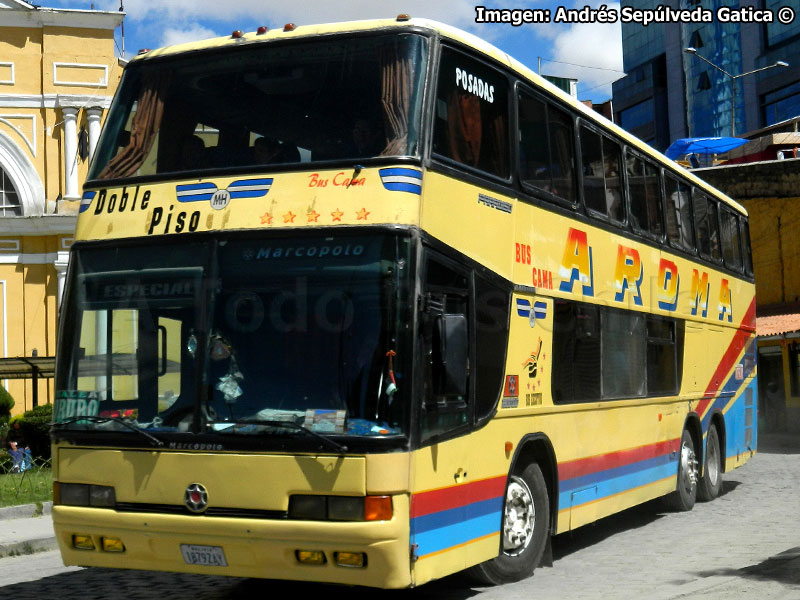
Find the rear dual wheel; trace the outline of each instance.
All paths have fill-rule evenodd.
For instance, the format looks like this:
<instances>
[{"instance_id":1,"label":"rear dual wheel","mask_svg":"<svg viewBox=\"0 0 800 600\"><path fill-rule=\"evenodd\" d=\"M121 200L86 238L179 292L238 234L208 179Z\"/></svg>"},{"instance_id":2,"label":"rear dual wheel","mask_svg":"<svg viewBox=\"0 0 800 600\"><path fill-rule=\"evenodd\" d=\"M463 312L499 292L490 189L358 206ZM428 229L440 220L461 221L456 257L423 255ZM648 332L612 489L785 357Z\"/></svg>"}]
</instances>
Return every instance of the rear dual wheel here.
<instances>
[{"instance_id":1,"label":"rear dual wheel","mask_svg":"<svg viewBox=\"0 0 800 600\"><path fill-rule=\"evenodd\" d=\"M501 552L497 557L471 568L469 574L484 584L497 585L521 580L530 576L541 560L549 537L550 506L546 485L540 467L535 463L530 463L524 470L510 475L507 484L501 529Z\"/></svg>"},{"instance_id":2,"label":"rear dual wheel","mask_svg":"<svg viewBox=\"0 0 800 600\"><path fill-rule=\"evenodd\" d=\"M705 462L702 476L700 479L698 487L698 498L703 501L709 501L719 496L722 486L722 454L720 440L716 425L711 424L708 430L706 438L706 443Z\"/></svg>"}]
</instances>

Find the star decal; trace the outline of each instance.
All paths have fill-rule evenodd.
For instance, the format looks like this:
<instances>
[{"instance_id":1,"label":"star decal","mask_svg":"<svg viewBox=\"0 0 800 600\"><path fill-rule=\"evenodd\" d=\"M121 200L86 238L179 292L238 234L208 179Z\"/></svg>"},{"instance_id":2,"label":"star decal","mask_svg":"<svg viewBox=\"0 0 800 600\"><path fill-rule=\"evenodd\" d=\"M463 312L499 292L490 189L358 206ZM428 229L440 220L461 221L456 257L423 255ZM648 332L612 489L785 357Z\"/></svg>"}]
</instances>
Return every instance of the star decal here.
<instances>
[{"instance_id":1,"label":"star decal","mask_svg":"<svg viewBox=\"0 0 800 600\"><path fill-rule=\"evenodd\" d=\"M295 219L297 215L293 214L290 210L289 212L283 215L283 222L286 223L294 223L294 219Z\"/></svg>"},{"instance_id":2,"label":"star decal","mask_svg":"<svg viewBox=\"0 0 800 600\"><path fill-rule=\"evenodd\" d=\"M261 224L271 224L273 219L273 217L270 213L266 213L260 217L261 221Z\"/></svg>"},{"instance_id":3,"label":"star decal","mask_svg":"<svg viewBox=\"0 0 800 600\"><path fill-rule=\"evenodd\" d=\"M321 215L314 210L313 210L307 213L307 222L309 223L313 222L317 223L320 216Z\"/></svg>"},{"instance_id":4,"label":"star decal","mask_svg":"<svg viewBox=\"0 0 800 600\"><path fill-rule=\"evenodd\" d=\"M364 207L359 211L357 211L357 220L367 220L367 216L371 213L367 211Z\"/></svg>"},{"instance_id":5,"label":"star decal","mask_svg":"<svg viewBox=\"0 0 800 600\"><path fill-rule=\"evenodd\" d=\"M340 222L342 221L342 217L344 213L337 208L335 211L331 213L333 222Z\"/></svg>"}]
</instances>

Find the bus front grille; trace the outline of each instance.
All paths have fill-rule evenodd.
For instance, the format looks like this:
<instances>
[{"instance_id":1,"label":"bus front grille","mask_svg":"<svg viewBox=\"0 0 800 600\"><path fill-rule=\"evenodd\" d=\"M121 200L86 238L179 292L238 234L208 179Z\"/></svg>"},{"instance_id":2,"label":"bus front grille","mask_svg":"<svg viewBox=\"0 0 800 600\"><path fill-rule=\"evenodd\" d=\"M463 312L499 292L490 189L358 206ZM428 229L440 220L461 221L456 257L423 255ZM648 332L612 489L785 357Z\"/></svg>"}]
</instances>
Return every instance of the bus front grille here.
<instances>
[{"instance_id":1,"label":"bus front grille","mask_svg":"<svg viewBox=\"0 0 800 600\"><path fill-rule=\"evenodd\" d=\"M119 512L136 512L156 514L186 515L212 517L242 518L253 519L288 519L288 511L272 510L261 510L227 507L210 507L205 511L199 514L193 513L185 505L138 503L129 503L117 502L114 509Z\"/></svg>"}]
</instances>

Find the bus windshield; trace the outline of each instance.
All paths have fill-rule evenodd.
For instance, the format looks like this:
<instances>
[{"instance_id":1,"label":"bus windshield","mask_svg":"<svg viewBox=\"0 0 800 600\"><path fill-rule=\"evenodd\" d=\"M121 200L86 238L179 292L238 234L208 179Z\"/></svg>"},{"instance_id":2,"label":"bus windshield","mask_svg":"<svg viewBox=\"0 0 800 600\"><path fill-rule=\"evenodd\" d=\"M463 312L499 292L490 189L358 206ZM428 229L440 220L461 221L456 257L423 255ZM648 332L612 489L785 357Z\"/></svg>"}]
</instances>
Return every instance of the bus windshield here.
<instances>
[{"instance_id":1,"label":"bus windshield","mask_svg":"<svg viewBox=\"0 0 800 600\"><path fill-rule=\"evenodd\" d=\"M403 34L244 44L238 48L206 53L186 53L177 58L143 60L127 68L87 179L104 180L182 172L238 168L326 161L359 161L374 157L414 156L418 153L421 103L428 41L419 35Z\"/></svg>"},{"instance_id":2,"label":"bus windshield","mask_svg":"<svg viewBox=\"0 0 800 600\"><path fill-rule=\"evenodd\" d=\"M111 431L129 435L132 429L205 435L302 434L297 425L316 433L367 436L401 435L407 432L406 340L399 324L408 321L409 238L376 234L270 238L232 237L189 243L76 249L69 310L72 317L66 326L58 378L54 420L60 429ZM143 267L145 256L158 256L157 266Z\"/></svg>"}]
</instances>

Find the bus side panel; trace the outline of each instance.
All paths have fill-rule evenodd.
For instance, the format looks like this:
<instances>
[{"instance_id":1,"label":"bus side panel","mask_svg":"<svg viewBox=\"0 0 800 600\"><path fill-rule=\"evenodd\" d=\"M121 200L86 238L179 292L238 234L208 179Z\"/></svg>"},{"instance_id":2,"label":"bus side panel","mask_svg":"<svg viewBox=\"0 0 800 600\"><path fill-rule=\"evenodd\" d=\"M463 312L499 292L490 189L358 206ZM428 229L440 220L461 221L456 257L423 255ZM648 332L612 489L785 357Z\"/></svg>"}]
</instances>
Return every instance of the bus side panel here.
<instances>
[{"instance_id":1,"label":"bus side panel","mask_svg":"<svg viewBox=\"0 0 800 600\"><path fill-rule=\"evenodd\" d=\"M412 492L410 510L411 547L413 559L413 580L416 585L462 570L469 566L490 559L498 555L503 502L509 461L504 452L495 427L488 426L472 434L426 447L412 453Z\"/></svg>"},{"instance_id":2,"label":"bus side panel","mask_svg":"<svg viewBox=\"0 0 800 600\"><path fill-rule=\"evenodd\" d=\"M754 310L754 301L746 314L740 328L731 331L732 335L725 338L727 344L714 343L708 347L708 353L716 361L711 367L717 366L701 398L696 405L696 412L701 416L704 439L715 416L720 413L724 416L724 430L719 432L726 462L723 466L726 471L742 465L754 454L757 448L757 388L755 354L755 336L747 326ZM712 335L707 338L719 343L721 335Z\"/></svg>"},{"instance_id":3,"label":"bus side panel","mask_svg":"<svg viewBox=\"0 0 800 600\"><path fill-rule=\"evenodd\" d=\"M728 471L743 465L753 456L757 449L757 378L752 378L743 392L725 415L727 435L726 440L725 455L726 459L724 467Z\"/></svg>"},{"instance_id":4,"label":"bus side panel","mask_svg":"<svg viewBox=\"0 0 800 600\"><path fill-rule=\"evenodd\" d=\"M556 532L564 532L672 491L675 487L677 471L677 451L686 413L686 403L676 399L641 399L554 404L552 390L553 361L558 360L554 335L555 302L552 297L519 292L512 298L511 332L506 376L518 382L513 386L506 385L496 422L504 439L517 441L531 433L540 433L552 444L557 462ZM508 392L511 387L517 388L515 395Z\"/></svg>"}]
</instances>

